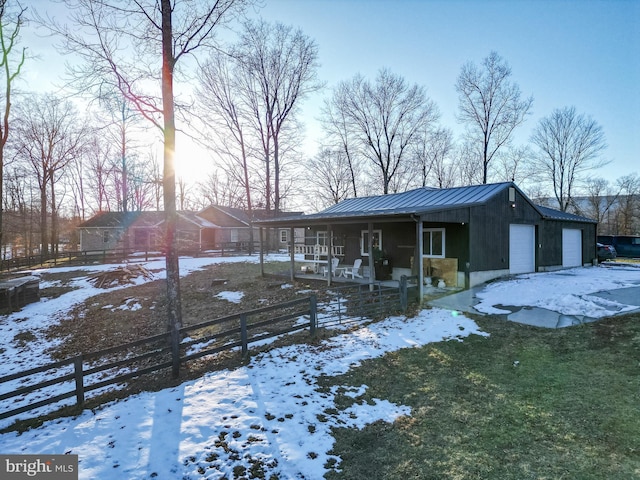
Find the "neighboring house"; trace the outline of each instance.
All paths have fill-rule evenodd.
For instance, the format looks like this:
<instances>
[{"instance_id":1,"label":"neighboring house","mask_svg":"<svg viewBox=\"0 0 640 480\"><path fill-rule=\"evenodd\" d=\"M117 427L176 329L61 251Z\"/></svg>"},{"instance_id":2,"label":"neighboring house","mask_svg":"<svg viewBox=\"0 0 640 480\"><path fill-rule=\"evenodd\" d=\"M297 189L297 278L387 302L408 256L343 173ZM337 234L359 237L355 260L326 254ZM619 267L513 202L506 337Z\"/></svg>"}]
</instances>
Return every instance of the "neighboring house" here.
<instances>
[{"instance_id":1,"label":"neighboring house","mask_svg":"<svg viewBox=\"0 0 640 480\"><path fill-rule=\"evenodd\" d=\"M81 251L125 249L139 251L164 250L164 212L154 211L143 211L141 212L101 212L78 226ZM200 217L195 212L178 211L177 233L178 247L184 250L190 251L214 248L216 225Z\"/></svg>"},{"instance_id":2,"label":"neighboring house","mask_svg":"<svg viewBox=\"0 0 640 480\"><path fill-rule=\"evenodd\" d=\"M348 199L316 214L294 216L257 222L261 227L308 228L324 242L328 240L341 255L340 260L343 265L353 264L356 259L362 259L363 273L383 270L383 279L389 273L394 280L403 275L418 275L422 284L425 277L443 278L448 286L470 287L501 276L592 264L596 256L596 222L586 218L535 205L514 183L504 183L442 189L422 188L396 194ZM379 260L378 268L369 260Z\"/></svg>"},{"instance_id":3,"label":"neighboring house","mask_svg":"<svg viewBox=\"0 0 640 480\"><path fill-rule=\"evenodd\" d=\"M164 250L164 211L140 211L138 212L101 212L78 226L80 246L81 251L125 249L139 251ZM253 241L259 243L259 229L252 226L251 220L244 210L212 205L199 212L178 211L177 237L179 248L184 251L199 251L223 248L237 248L243 250L248 250L252 229L254 234ZM271 235L271 248L287 249L289 240L289 229L284 229ZM254 218L267 218L271 216L260 210L254 213ZM304 236L302 230L295 233L296 241Z\"/></svg>"}]
</instances>

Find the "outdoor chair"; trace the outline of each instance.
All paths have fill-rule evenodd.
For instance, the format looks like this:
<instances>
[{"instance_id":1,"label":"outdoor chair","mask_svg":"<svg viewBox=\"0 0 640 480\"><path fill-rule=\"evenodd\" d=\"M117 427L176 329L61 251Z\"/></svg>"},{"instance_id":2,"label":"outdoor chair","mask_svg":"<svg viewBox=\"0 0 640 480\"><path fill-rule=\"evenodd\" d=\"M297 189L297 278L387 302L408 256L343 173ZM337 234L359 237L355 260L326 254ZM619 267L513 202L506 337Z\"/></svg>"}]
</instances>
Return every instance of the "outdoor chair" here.
<instances>
[{"instance_id":1,"label":"outdoor chair","mask_svg":"<svg viewBox=\"0 0 640 480\"><path fill-rule=\"evenodd\" d=\"M351 276L352 279L356 278L363 278L359 271L362 263L362 259L356 259L354 262L353 266L345 267L344 266L343 275L346 277Z\"/></svg>"},{"instance_id":2,"label":"outdoor chair","mask_svg":"<svg viewBox=\"0 0 640 480\"><path fill-rule=\"evenodd\" d=\"M335 257L331 259L331 268L332 274L333 276L337 276L338 269L339 259ZM325 276L326 277L328 273L328 266L324 266L322 272L324 277Z\"/></svg>"}]
</instances>

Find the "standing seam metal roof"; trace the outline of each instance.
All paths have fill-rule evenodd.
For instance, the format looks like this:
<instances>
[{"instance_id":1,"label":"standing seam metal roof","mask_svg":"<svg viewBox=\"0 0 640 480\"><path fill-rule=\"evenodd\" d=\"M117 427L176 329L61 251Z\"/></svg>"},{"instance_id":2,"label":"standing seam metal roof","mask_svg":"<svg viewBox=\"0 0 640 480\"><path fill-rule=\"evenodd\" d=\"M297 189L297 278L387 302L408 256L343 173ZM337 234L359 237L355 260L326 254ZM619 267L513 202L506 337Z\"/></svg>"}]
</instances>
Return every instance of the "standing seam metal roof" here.
<instances>
[{"instance_id":1,"label":"standing seam metal roof","mask_svg":"<svg viewBox=\"0 0 640 480\"><path fill-rule=\"evenodd\" d=\"M420 188L401 193L369 197L363 197L348 199L309 217L318 216L324 217L338 214L342 216L346 213L352 213L365 214L375 212L382 213L410 209L417 211L425 211L431 209L484 203L498 192L511 185L511 183L494 184L452 188L446 189Z\"/></svg>"}]
</instances>

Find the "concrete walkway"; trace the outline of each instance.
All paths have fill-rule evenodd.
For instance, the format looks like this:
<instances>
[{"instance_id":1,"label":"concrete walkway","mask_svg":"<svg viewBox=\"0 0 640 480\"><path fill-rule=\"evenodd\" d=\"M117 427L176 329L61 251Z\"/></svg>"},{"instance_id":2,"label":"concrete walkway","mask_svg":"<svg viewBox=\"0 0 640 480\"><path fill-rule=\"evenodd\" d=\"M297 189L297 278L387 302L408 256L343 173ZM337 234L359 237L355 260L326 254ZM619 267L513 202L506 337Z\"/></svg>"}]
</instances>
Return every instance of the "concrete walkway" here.
<instances>
[{"instance_id":1,"label":"concrete walkway","mask_svg":"<svg viewBox=\"0 0 640 480\"><path fill-rule=\"evenodd\" d=\"M560 328L592 322L599 319L581 315L567 315L548 309L536 307L520 307L500 305L500 309L512 311L503 315L505 319L514 322L544 328ZM430 306L479 315L486 315L473 308L481 301L476 297L476 293L482 291L485 287L481 285L464 291L440 297L426 302ZM615 302L619 304L636 306L640 311L640 286L598 292L589 295L598 297L608 301L603 303L603 307L607 304L612 316L621 312L608 302ZM628 309L623 313L629 313Z\"/></svg>"}]
</instances>

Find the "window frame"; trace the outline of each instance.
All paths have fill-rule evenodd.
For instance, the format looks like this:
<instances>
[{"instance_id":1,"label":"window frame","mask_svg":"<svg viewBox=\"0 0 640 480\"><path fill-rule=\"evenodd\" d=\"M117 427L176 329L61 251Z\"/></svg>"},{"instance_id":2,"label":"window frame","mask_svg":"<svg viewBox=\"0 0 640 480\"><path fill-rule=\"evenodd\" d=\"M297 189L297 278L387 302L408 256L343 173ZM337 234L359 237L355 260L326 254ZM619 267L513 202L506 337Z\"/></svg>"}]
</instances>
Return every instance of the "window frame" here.
<instances>
[{"instance_id":1,"label":"window frame","mask_svg":"<svg viewBox=\"0 0 640 480\"><path fill-rule=\"evenodd\" d=\"M433 228L429 227L427 228L423 228L423 233L422 258L446 258L446 229L443 227L439 227ZM441 233L442 243L442 254L438 255L433 254L433 232L437 232ZM429 233L429 248L427 253L425 238L424 239L425 233Z\"/></svg>"},{"instance_id":2,"label":"window frame","mask_svg":"<svg viewBox=\"0 0 640 480\"><path fill-rule=\"evenodd\" d=\"M328 246L329 244L329 235L327 230L320 230L316 231L316 245L324 246Z\"/></svg>"},{"instance_id":3,"label":"window frame","mask_svg":"<svg viewBox=\"0 0 640 480\"><path fill-rule=\"evenodd\" d=\"M289 231L286 229L280 229L279 232L280 239L280 243L285 243L285 244L289 242Z\"/></svg>"},{"instance_id":4,"label":"window frame","mask_svg":"<svg viewBox=\"0 0 640 480\"><path fill-rule=\"evenodd\" d=\"M368 238L369 230L361 230L360 243L361 256L369 257L368 246ZM381 228L372 230L373 236L374 241L373 246L374 249L378 248L381 252L383 249L383 237ZM375 240L377 234L378 239L378 243L376 246Z\"/></svg>"}]
</instances>

